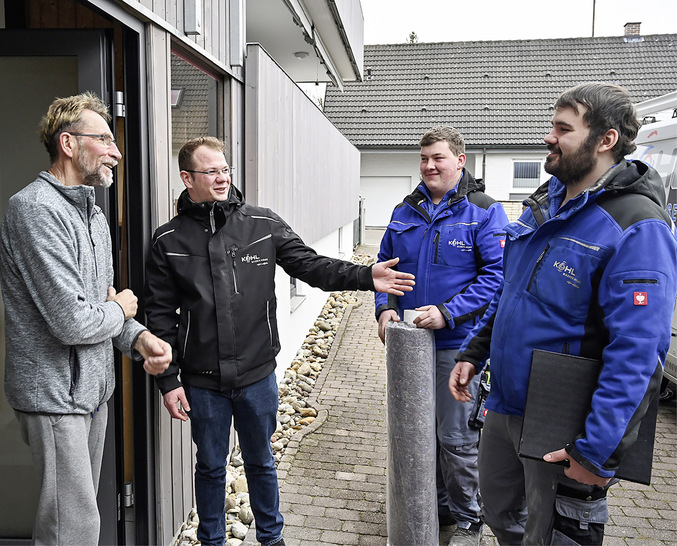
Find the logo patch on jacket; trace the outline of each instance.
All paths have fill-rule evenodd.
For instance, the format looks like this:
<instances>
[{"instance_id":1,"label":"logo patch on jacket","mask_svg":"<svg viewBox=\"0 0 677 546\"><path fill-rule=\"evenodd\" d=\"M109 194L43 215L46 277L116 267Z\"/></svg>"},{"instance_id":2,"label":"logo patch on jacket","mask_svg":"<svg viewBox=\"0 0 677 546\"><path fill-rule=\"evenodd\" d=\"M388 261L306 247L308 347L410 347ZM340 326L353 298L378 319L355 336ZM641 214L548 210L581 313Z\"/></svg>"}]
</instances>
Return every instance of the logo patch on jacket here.
<instances>
[{"instance_id":1,"label":"logo patch on jacket","mask_svg":"<svg viewBox=\"0 0 677 546\"><path fill-rule=\"evenodd\" d=\"M457 239L453 239L448 241L448 245L449 245L463 252L471 252L473 249L473 245L469 244L464 241Z\"/></svg>"},{"instance_id":2,"label":"logo patch on jacket","mask_svg":"<svg viewBox=\"0 0 677 546\"><path fill-rule=\"evenodd\" d=\"M567 283L577 288L580 288L581 280L577 278L574 267L567 264L568 263L564 260L560 261L554 261L553 267L567 279Z\"/></svg>"},{"instance_id":3,"label":"logo patch on jacket","mask_svg":"<svg viewBox=\"0 0 677 546\"><path fill-rule=\"evenodd\" d=\"M260 257L255 254L247 254L241 257L241 261L244 263L251 264L259 266L267 265L269 260L265 257Z\"/></svg>"},{"instance_id":4,"label":"logo patch on jacket","mask_svg":"<svg viewBox=\"0 0 677 546\"><path fill-rule=\"evenodd\" d=\"M647 293L645 292L634 292L634 305L637 306L646 306L647 304Z\"/></svg>"}]
</instances>

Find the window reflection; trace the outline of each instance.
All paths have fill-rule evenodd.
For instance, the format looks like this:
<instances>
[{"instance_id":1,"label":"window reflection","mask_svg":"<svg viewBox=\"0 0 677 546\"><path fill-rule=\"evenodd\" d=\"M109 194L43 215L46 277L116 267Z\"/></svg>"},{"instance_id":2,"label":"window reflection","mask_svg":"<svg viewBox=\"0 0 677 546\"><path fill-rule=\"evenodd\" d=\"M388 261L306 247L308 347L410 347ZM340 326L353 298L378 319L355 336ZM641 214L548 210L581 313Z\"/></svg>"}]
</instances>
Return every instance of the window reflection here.
<instances>
[{"instance_id":1,"label":"window reflection","mask_svg":"<svg viewBox=\"0 0 677 546\"><path fill-rule=\"evenodd\" d=\"M187 140L200 136L214 136L223 139L223 110L219 104L219 80L190 60L184 57L180 53L172 52L171 59L171 104L172 140L172 191L174 204L185 187L179 177L178 162L178 151Z\"/></svg>"}]
</instances>

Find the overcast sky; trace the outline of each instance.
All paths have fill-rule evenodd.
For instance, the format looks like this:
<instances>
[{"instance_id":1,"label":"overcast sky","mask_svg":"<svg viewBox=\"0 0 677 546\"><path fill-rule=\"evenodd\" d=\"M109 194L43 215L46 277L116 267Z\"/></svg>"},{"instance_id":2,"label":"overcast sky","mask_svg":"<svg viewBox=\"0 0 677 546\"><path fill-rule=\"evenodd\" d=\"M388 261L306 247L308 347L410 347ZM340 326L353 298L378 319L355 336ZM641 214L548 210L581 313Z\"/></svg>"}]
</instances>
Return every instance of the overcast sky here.
<instances>
[{"instance_id":1,"label":"overcast sky","mask_svg":"<svg viewBox=\"0 0 677 546\"><path fill-rule=\"evenodd\" d=\"M420 42L528 39L580 37L592 35L593 0L546 1L542 0L361 0L364 17L364 32L365 44L404 43L412 31L416 33ZM641 22L641 35L677 33L677 0L596 0L595 17L595 36L619 36L624 34L624 25L628 22Z\"/></svg>"}]
</instances>

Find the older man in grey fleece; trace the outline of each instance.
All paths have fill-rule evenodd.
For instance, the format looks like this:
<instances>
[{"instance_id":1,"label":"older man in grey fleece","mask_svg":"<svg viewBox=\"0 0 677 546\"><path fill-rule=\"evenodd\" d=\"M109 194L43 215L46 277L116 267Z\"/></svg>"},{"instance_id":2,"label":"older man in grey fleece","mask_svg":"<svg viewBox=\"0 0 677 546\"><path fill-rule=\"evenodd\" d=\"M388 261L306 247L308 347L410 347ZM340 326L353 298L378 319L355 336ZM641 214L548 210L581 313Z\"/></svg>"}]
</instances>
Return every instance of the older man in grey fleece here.
<instances>
[{"instance_id":1,"label":"older man in grey fleece","mask_svg":"<svg viewBox=\"0 0 677 546\"><path fill-rule=\"evenodd\" d=\"M110 118L106 105L94 94L89 93L55 100L41 122L40 135L50 155L51 168L10 199L0 234L0 270L6 318L6 359L5 390L8 401L14 409L25 441L29 444L42 487L33 535L34 544L98 544L100 523L96 500L107 418L107 404L115 385L113 345L134 358L145 358L144 369L154 375L165 370L171 360L171 348L133 319L137 309L137 298L129 288L118 292L113 287L112 245L108 225L100 208L95 203L94 186L109 187L113 180L112 170L121 157L107 123Z\"/></svg>"}]
</instances>

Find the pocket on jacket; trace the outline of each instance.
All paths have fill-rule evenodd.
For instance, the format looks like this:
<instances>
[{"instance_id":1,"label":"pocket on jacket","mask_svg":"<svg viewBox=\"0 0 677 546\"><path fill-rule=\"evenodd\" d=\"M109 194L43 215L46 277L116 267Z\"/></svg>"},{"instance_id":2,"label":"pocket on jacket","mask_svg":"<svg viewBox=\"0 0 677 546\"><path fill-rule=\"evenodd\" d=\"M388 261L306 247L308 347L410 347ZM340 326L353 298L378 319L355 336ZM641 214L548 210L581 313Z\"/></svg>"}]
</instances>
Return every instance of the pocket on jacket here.
<instances>
[{"instance_id":1,"label":"pocket on jacket","mask_svg":"<svg viewBox=\"0 0 677 546\"><path fill-rule=\"evenodd\" d=\"M469 226L458 227L458 225L450 226L441 226L435 254L435 263L461 268L465 268L475 271L477 267L475 257L475 231Z\"/></svg>"},{"instance_id":2,"label":"pocket on jacket","mask_svg":"<svg viewBox=\"0 0 677 546\"><path fill-rule=\"evenodd\" d=\"M404 223L397 221L393 221L387 226L387 230L391 231L392 251L393 257L399 257L400 261L396 268L401 271L407 271L403 266L409 263L409 269L413 268L412 272L416 272L416 265L418 261L421 248L421 244L425 237L425 232L426 226L412 223Z\"/></svg>"},{"instance_id":3,"label":"pocket on jacket","mask_svg":"<svg viewBox=\"0 0 677 546\"><path fill-rule=\"evenodd\" d=\"M186 319L185 323L180 319L178 338L181 344L181 357L186 360L187 349L191 326L191 313L189 309L186 313Z\"/></svg>"},{"instance_id":4,"label":"pocket on jacket","mask_svg":"<svg viewBox=\"0 0 677 546\"><path fill-rule=\"evenodd\" d=\"M276 314L276 298L274 297L266 301L266 315L268 332L269 334L270 346L275 349L279 348L279 335L277 327Z\"/></svg>"},{"instance_id":5,"label":"pocket on jacket","mask_svg":"<svg viewBox=\"0 0 677 546\"><path fill-rule=\"evenodd\" d=\"M70 346L69 362L70 368L70 383L69 394L71 398L74 397L79 381L80 373L80 367L76 347Z\"/></svg>"},{"instance_id":6,"label":"pocket on jacket","mask_svg":"<svg viewBox=\"0 0 677 546\"><path fill-rule=\"evenodd\" d=\"M565 238L559 238L552 241L547 251L534 269L528 291L539 300L569 316L576 317L582 317L588 313L593 291L593 284L595 275L603 255L603 250L600 246L589 245L583 242Z\"/></svg>"}]
</instances>

